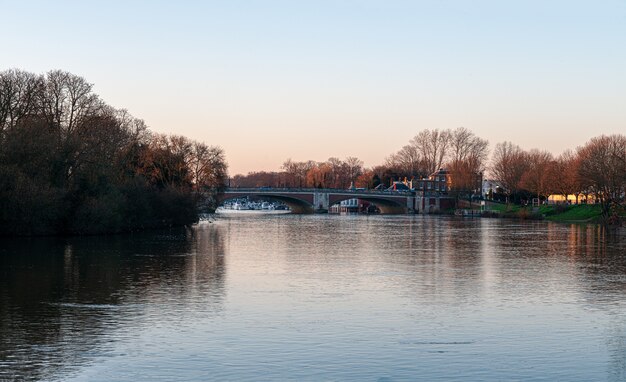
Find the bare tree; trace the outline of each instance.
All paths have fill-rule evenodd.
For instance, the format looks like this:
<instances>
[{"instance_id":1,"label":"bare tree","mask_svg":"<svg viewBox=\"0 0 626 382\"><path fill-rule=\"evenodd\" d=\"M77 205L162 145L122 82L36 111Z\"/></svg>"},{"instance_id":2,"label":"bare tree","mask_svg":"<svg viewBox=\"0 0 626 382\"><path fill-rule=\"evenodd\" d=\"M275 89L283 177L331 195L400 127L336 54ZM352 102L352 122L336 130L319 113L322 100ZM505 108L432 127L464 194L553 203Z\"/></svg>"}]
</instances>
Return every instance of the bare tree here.
<instances>
[{"instance_id":1,"label":"bare tree","mask_svg":"<svg viewBox=\"0 0 626 382\"><path fill-rule=\"evenodd\" d=\"M297 162L290 159L288 159L283 163L282 168L285 174L286 178L286 182L285 186L290 187L302 187L306 186L307 178L307 174L311 168L315 167L316 163L312 161Z\"/></svg>"},{"instance_id":2,"label":"bare tree","mask_svg":"<svg viewBox=\"0 0 626 382\"><path fill-rule=\"evenodd\" d=\"M250 172L246 175L238 174L232 177L231 182L231 187L281 187L281 177L282 173L276 172L272 172L260 171L258 172Z\"/></svg>"},{"instance_id":3,"label":"bare tree","mask_svg":"<svg viewBox=\"0 0 626 382\"><path fill-rule=\"evenodd\" d=\"M348 185L348 180L346 168L345 163L338 158L334 157L330 157L326 162L330 169L330 174L331 182L329 186L333 188L346 188Z\"/></svg>"},{"instance_id":4,"label":"bare tree","mask_svg":"<svg viewBox=\"0 0 626 382\"><path fill-rule=\"evenodd\" d=\"M92 84L87 83L83 78L64 71L55 70L47 73L44 82L44 88L40 100L41 109L44 116L48 122L49 126L57 130L61 139L68 139L73 133L77 125L88 116L92 116L103 110L105 105L96 94L92 93Z\"/></svg>"},{"instance_id":5,"label":"bare tree","mask_svg":"<svg viewBox=\"0 0 626 382\"><path fill-rule=\"evenodd\" d=\"M591 139L584 147L578 149L579 164L578 171L582 186L588 188L593 191L602 205L602 214L607 219L610 215L611 207L624 203L624 194L626 191L626 136L620 135L603 136Z\"/></svg>"},{"instance_id":6,"label":"bare tree","mask_svg":"<svg viewBox=\"0 0 626 382\"><path fill-rule=\"evenodd\" d=\"M346 169L347 171L347 176L353 185L356 180L363 172L363 161L355 157L347 157L345 160Z\"/></svg>"},{"instance_id":7,"label":"bare tree","mask_svg":"<svg viewBox=\"0 0 626 382\"><path fill-rule=\"evenodd\" d=\"M133 117L126 109L114 109L113 112L118 123L121 129L127 132L130 140L143 143L147 143L150 134L144 120Z\"/></svg>"},{"instance_id":8,"label":"bare tree","mask_svg":"<svg viewBox=\"0 0 626 382\"><path fill-rule=\"evenodd\" d=\"M306 187L307 177L307 175L309 171L317 166L317 163L311 160L307 160L309 161L298 162L297 165L298 183L298 187Z\"/></svg>"},{"instance_id":9,"label":"bare tree","mask_svg":"<svg viewBox=\"0 0 626 382\"><path fill-rule=\"evenodd\" d=\"M451 134L449 130L442 130L435 129L433 130L423 130L410 141L411 145L415 146L420 153L424 164L425 169L428 174L432 174L441 168L445 160L450 142Z\"/></svg>"},{"instance_id":10,"label":"bare tree","mask_svg":"<svg viewBox=\"0 0 626 382\"><path fill-rule=\"evenodd\" d=\"M387 158L385 165L388 167L395 169L404 176L411 178L421 178L429 175L428 171L425 166L425 162L418 147L412 144L409 144L404 146L396 153Z\"/></svg>"},{"instance_id":11,"label":"bare tree","mask_svg":"<svg viewBox=\"0 0 626 382\"><path fill-rule=\"evenodd\" d=\"M527 155L520 147L509 142L497 143L495 147L492 159L491 172L492 176L505 188L508 196L514 195L520 188L520 182L528 167L527 159Z\"/></svg>"},{"instance_id":12,"label":"bare tree","mask_svg":"<svg viewBox=\"0 0 626 382\"><path fill-rule=\"evenodd\" d=\"M539 200L543 196L547 196L547 192L550 186L549 183L549 168L553 160L553 156L549 152L532 149L526 155L527 167L520 181L520 186L525 189L536 195Z\"/></svg>"},{"instance_id":13,"label":"bare tree","mask_svg":"<svg viewBox=\"0 0 626 382\"><path fill-rule=\"evenodd\" d=\"M421 131L409 141L409 144L404 146L397 152L388 157L384 166L390 171L397 174L402 177L413 178L417 177L419 178L428 176L441 168L445 162L450 144L452 135L449 129L441 131L437 129L431 130L426 129Z\"/></svg>"},{"instance_id":14,"label":"bare tree","mask_svg":"<svg viewBox=\"0 0 626 382\"><path fill-rule=\"evenodd\" d=\"M191 169L193 178L194 189L197 191L218 190L224 186L227 175L227 168L223 150L215 146L209 146L200 142L193 142L192 151Z\"/></svg>"},{"instance_id":15,"label":"bare tree","mask_svg":"<svg viewBox=\"0 0 626 382\"><path fill-rule=\"evenodd\" d=\"M548 192L554 194L563 196L565 201L567 201L568 195L576 195L576 203L578 203L578 195L581 190L578 174L578 162L577 158L571 150L566 150L548 166L546 173L548 186Z\"/></svg>"},{"instance_id":16,"label":"bare tree","mask_svg":"<svg viewBox=\"0 0 626 382\"><path fill-rule=\"evenodd\" d=\"M284 186L289 187L295 187L297 174L297 166L295 162L290 158L284 161L281 167L285 175L285 182Z\"/></svg>"},{"instance_id":17,"label":"bare tree","mask_svg":"<svg viewBox=\"0 0 626 382\"><path fill-rule=\"evenodd\" d=\"M36 114L38 106L37 102L38 95L42 88L43 84L43 80L42 76L20 70L14 69L0 72L0 140L2 137L2 133L7 129L13 128L22 118Z\"/></svg>"},{"instance_id":18,"label":"bare tree","mask_svg":"<svg viewBox=\"0 0 626 382\"><path fill-rule=\"evenodd\" d=\"M449 162L457 162L466 161L471 162L477 166L476 170L480 171L484 170L485 163L487 159L489 143L485 140L478 137L471 131L463 127L459 127L450 133L449 156Z\"/></svg>"},{"instance_id":19,"label":"bare tree","mask_svg":"<svg viewBox=\"0 0 626 382\"><path fill-rule=\"evenodd\" d=\"M469 196L474 192L481 189L482 175L484 171L488 155L488 141L481 139L465 128L459 127L451 133L450 138L449 157L449 161L447 166L451 174L452 184L452 189L457 195L465 193Z\"/></svg>"}]
</instances>

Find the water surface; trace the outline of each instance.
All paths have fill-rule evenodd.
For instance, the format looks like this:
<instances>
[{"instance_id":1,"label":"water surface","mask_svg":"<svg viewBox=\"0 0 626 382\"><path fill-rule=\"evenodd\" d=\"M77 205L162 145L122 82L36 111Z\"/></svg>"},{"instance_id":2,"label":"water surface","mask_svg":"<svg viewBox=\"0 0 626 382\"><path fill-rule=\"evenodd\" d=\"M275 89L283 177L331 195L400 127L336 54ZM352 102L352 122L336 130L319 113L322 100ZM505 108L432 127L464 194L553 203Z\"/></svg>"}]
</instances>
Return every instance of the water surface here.
<instances>
[{"instance_id":1,"label":"water surface","mask_svg":"<svg viewBox=\"0 0 626 382\"><path fill-rule=\"evenodd\" d=\"M240 215L216 216L215 220L191 228L144 234L75 238L1 239L0 256L0 380L129 381L252 380L354 380L385 381L422 380L626 381L626 238L622 232L608 231L600 227L517 221L414 216L352 216Z\"/></svg>"}]
</instances>

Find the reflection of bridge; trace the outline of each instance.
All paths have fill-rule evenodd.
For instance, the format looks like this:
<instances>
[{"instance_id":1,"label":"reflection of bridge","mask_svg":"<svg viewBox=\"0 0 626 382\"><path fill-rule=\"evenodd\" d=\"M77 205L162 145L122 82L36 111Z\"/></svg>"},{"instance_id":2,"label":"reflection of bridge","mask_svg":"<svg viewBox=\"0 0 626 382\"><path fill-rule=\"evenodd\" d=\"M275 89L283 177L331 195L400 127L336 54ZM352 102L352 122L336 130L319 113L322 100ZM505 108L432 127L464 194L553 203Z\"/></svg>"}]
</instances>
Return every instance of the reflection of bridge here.
<instances>
[{"instance_id":1,"label":"reflection of bridge","mask_svg":"<svg viewBox=\"0 0 626 382\"><path fill-rule=\"evenodd\" d=\"M392 191L354 190L328 189L270 188L261 188L229 188L217 195L217 201L221 203L229 199L250 196L265 199L281 201L289 206L293 213L304 213L327 212L329 207L344 200L356 198L367 201L378 207L383 214L414 213L415 197L414 192Z\"/></svg>"}]
</instances>

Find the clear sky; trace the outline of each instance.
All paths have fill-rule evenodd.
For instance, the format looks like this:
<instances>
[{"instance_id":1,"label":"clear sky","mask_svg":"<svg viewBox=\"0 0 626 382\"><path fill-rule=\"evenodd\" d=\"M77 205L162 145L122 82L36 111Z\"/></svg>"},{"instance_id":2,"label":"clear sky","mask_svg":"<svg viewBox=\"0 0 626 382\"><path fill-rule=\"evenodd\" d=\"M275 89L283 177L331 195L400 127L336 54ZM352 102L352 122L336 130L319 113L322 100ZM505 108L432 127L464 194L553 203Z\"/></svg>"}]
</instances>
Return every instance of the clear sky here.
<instances>
[{"instance_id":1,"label":"clear sky","mask_svg":"<svg viewBox=\"0 0 626 382\"><path fill-rule=\"evenodd\" d=\"M386 156L404 146L420 129L467 127L494 145L507 139L525 148L545 149L557 154L603 133L626 133L626 1L446 1L291 0L279 1L39 1L0 0L0 31L3 35L0 69L17 68L39 73L58 68L85 77L108 104L129 110L157 132L180 134L225 148L231 174L260 170L278 170L284 159L322 161L330 157L360 157L368 166L380 164Z\"/></svg>"}]
</instances>

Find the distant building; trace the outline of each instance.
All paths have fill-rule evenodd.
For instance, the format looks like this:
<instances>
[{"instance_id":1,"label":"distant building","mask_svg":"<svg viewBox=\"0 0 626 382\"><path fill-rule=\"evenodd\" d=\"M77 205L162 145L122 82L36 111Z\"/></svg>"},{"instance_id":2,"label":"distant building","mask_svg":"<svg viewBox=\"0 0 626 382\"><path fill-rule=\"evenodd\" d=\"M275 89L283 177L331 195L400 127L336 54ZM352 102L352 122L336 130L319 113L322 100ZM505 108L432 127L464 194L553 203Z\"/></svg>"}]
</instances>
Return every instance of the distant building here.
<instances>
[{"instance_id":1,"label":"distant building","mask_svg":"<svg viewBox=\"0 0 626 382\"><path fill-rule=\"evenodd\" d=\"M577 195L573 194L568 195L565 197L562 195L553 194L548 196L547 203L550 204L592 204L596 203L596 197L592 194L581 194L583 193Z\"/></svg>"},{"instance_id":2,"label":"distant building","mask_svg":"<svg viewBox=\"0 0 626 382\"><path fill-rule=\"evenodd\" d=\"M455 208L455 199L448 196L452 183L450 172L445 169L440 169L432 174L426 179L412 180L412 185L416 193L415 200L415 209L416 213L423 213L427 214L434 213L439 213Z\"/></svg>"},{"instance_id":3,"label":"distant building","mask_svg":"<svg viewBox=\"0 0 626 382\"><path fill-rule=\"evenodd\" d=\"M449 171L444 169L440 169L432 174L426 179L414 180L411 181L412 187L415 191L421 192L423 195L446 194L450 191L451 187L451 179Z\"/></svg>"}]
</instances>

